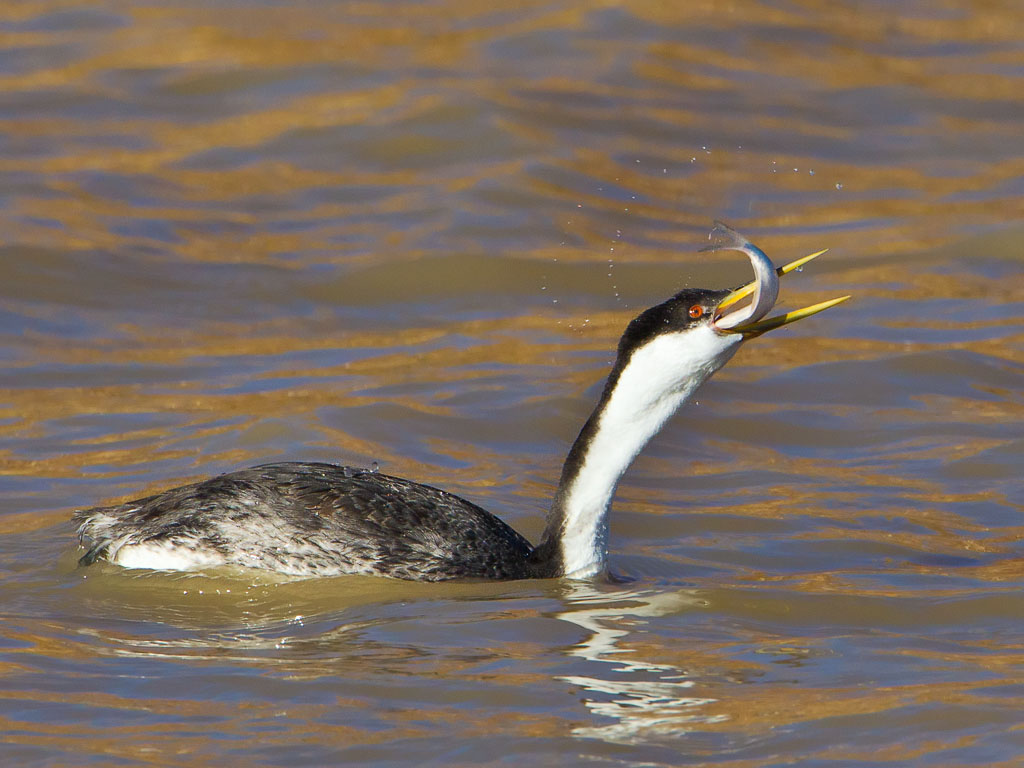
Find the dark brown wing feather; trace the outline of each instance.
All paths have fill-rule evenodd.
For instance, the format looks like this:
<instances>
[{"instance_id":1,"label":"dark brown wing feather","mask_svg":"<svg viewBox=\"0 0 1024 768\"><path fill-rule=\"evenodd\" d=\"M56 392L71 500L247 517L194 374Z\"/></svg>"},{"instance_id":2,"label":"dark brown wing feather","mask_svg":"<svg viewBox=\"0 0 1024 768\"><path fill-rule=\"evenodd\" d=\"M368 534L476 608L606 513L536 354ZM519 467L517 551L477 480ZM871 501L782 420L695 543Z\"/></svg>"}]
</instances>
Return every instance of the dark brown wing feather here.
<instances>
[{"instance_id":1,"label":"dark brown wing feather","mask_svg":"<svg viewBox=\"0 0 1024 768\"><path fill-rule=\"evenodd\" d=\"M163 543L219 556L225 564L265 568L297 575L364 573L427 581L461 578L515 579L532 576L527 560L533 549L524 538L498 518L466 500L436 488L361 469L318 463L284 463L264 465L220 476L115 507L95 508L76 512L81 537L92 544L82 563L113 557L123 545Z\"/></svg>"}]
</instances>

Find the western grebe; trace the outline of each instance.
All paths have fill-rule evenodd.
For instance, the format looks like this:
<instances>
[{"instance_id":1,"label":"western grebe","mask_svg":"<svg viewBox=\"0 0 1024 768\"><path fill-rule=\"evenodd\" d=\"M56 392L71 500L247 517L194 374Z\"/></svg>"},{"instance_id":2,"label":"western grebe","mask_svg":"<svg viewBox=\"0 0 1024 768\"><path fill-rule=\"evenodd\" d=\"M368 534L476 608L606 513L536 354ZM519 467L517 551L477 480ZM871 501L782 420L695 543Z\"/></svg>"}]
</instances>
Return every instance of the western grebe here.
<instances>
[{"instance_id":1,"label":"western grebe","mask_svg":"<svg viewBox=\"0 0 1024 768\"><path fill-rule=\"evenodd\" d=\"M755 271L755 281L735 290L686 289L631 320L618 345L617 356L598 403L567 455L540 543L535 547L500 519L460 497L435 488L369 470L321 463L276 463L240 470L116 506L76 511L79 540L89 549L78 561L83 566L104 559L125 567L176 570L226 565L258 568L296 576L367 574L426 581L466 578L509 579L595 576L606 569L609 510L618 481L644 446L700 385L731 358L743 341L821 311L850 298L842 297L768 319L762 319L776 303L780 277L824 252L818 252L776 270L764 252L727 226L717 222L714 231L723 241L705 250L730 249L746 253Z\"/></svg>"}]
</instances>

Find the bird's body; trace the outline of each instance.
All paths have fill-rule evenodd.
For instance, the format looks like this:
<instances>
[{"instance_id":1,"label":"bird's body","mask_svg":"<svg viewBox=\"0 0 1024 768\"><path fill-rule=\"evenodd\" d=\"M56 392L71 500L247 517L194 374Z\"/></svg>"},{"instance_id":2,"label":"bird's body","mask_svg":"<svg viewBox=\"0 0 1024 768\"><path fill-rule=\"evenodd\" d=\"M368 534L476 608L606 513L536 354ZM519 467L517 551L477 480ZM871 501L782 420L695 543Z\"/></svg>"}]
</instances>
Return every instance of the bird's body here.
<instances>
[{"instance_id":1,"label":"bird's body","mask_svg":"<svg viewBox=\"0 0 1024 768\"><path fill-rule=\"evenodd\" d=\"M90 537L98 542L83 558L88 562L104 556L121 565L170 569L226 565L259 568L297 576L329 576L354 573L430 581L455 578L516 579L536 575L527 567L532 548L526 540L498 518L466 500L442 490L363 469L320 463L267 464L230 473L112 508L89 510Z\"/></svg>"},{"instance_id":2,"label":"bird's body","mask_svg":"<svg viewBox=\"0 0 1024 768\"><path fill-rule=\"evenodd\" d=\"M825 308L827 303L759 323L774 302L778 290L776 273L764 253L729 229L725 232L735 240L727 246L748 253L758 275L757 283L734 291L685 290L634 318L620 340L617 357L598 404L567 455L542 538L536 548L500 519L467 500L435 488L368 470L320 463L268 464L227 474L116 506L86 509L76 513L80 538L89 548L79 563L85 566L102 559L127 567L179 570L227 565L256 568L302 577L363 574L427 581L470 578L509 579L593 576L606 569L608 514L618 481L646 443L707 378L730 359L743 340ZM724 314L725 307L754 292L750 307Z\"/></svg>"}]
</instances>

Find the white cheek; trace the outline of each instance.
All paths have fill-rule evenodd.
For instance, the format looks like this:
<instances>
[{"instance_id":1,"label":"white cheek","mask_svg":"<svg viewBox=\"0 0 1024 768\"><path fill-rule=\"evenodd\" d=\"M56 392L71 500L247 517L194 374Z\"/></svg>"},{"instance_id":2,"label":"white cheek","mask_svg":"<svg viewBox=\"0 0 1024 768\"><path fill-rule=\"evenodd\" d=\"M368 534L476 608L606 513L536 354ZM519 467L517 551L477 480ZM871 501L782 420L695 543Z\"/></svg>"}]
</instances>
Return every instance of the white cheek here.
<instances>
[{"instance_id":1,"label":"white cheek","mask_svg":"<svg viewBox=\"0 0 1024 768\"><path fill-rule=\"evenodd\" d=\"M739 334L723 334L716 331L707 323L683 333L668 333L657 337L635 351L621 374L612 400L608 405L605 415L610 422L620 421L624 427L635 415L651 409L658 410L668 404L679 406L679 396L686 399L709 377L728 362L738 348L743 336Z\"/></svg>"}]
</instances>

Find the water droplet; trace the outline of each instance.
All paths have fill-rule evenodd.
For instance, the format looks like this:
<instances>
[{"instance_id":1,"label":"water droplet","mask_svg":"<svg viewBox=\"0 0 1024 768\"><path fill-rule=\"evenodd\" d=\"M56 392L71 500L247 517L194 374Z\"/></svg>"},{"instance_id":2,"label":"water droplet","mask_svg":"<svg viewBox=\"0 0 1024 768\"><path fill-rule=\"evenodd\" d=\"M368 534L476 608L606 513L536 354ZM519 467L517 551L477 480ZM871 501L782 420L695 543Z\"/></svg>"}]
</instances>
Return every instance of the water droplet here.
<instances>
[{"instance_id":1,"label":"water droplet","mask_svg":"<svg viewBox=\"0 0 1024 768\"><path fill-rule=\"evenodd\" d=\"M836 182L835 187L837 190L841 190L843 188L843 184L841 183L837 183Z\"/></svg>"},{"instance_id":2,"label":"water droplet","mask_svg":"<svg viewBox=\"0 0 1024 768\"><path fill-rule=\"evenodd\" d=\"M804 268L802 265L796 268L795 271L800 272L802 272Z\"/></svg>"},{"instance_id":3,"label":"water droplet","mask_svg":"<svg viewBox=\"0 0 1024 768\"><path fill-rule=\"evenodd\" d=\"M555 304L559 303L558 302L558 299L552 299L552 303Z\"/></svg>"},{"instance_id":4,"label":"water droplet","mask_svg":"<svg viewBox=\"0 0 1024 768\"><path fill-rule=\"evenodd\" d=\"M809 169L808 173L813 176L815 173L814 169Z\"/></svg>"}]
</instances>

